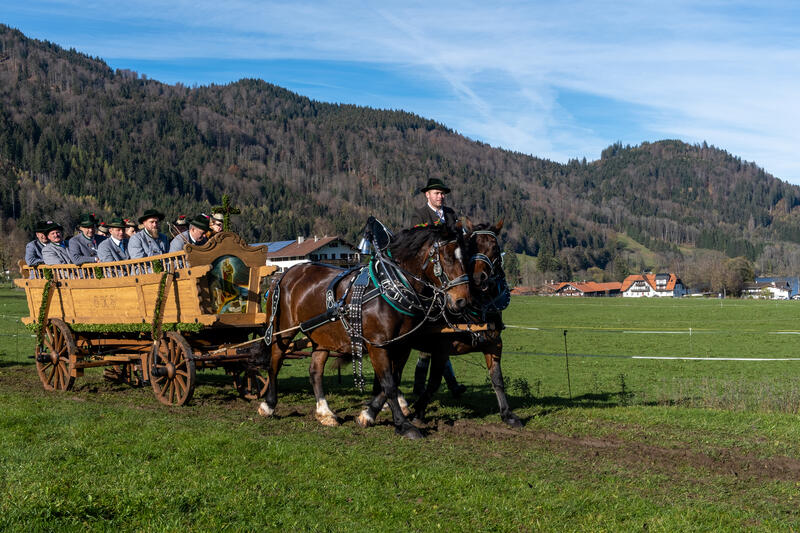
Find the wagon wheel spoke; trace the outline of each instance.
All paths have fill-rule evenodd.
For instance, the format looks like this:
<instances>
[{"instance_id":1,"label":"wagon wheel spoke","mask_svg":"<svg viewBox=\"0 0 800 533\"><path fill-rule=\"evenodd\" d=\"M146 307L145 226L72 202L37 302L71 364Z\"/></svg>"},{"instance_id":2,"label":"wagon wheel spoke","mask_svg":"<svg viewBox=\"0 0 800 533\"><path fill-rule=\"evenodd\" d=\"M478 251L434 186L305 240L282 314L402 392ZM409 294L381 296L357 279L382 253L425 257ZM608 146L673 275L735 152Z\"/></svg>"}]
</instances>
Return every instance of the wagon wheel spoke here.
<instances>
[{"instance_id":1,"label":"wagon wheel spoke","mask_svg":"<svg viewBox=\"0 0 800 533\"><path fill-rule=\"evenodd\" d=\"M151 384L155 394L161 403L168 405L183 405L190 401L193 394L195 381L195 364L192 358L192 350L185 338L179 332L168 332L160 344L156 368L162 375L152 377ZM152 358L153 353L147 357Z\"/></svg>"},{"instance_id":2,"label":"wagon wheel spoke","mask_svg":"<svg viewBox=\"0 0 800 533\"><path fill-rule=\"evenodd\" d=\"M36 369L45 390L70 390L75 380L70 371L70 356L78 354L74 336L66 323L59 319L54 318L48 320L44 327L44 336L45 342L37 348Z\"/></svg>"}]
</instances>

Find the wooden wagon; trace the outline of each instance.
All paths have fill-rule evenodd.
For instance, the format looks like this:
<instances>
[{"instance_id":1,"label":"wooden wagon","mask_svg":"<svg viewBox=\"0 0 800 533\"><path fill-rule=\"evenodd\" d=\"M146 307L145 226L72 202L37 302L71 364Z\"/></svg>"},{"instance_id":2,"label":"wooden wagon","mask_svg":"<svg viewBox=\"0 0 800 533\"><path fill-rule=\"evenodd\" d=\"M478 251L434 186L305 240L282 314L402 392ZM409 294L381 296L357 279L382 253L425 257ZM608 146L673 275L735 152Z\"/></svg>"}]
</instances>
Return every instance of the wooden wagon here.
<instances>
[{"instance_id":1,"label":"wooden wagon","mask_svg":"<svg viewBox=\"0 0 800 533\"><path fill-rule=\"evenodd\" d=\"M263 396L268 382L257 369L265 348L263 342L253 341L263 334L266 318L261 302L266 279L276 268L266 265L267 246L250 247L235 234L223 231L201 246L186 245L185 251L121 262L29 267L20 263L22 277L14 282L26 291L30 315L22 321L37 332L36 368L44 387L50 390L68 390L87 367L105 367L105 378L133 384L150 383L157 398L167 405L183 405L193 397L197 370L223 367L232 377L241 395L251 399Z\"/></svg>"}]
</instances>

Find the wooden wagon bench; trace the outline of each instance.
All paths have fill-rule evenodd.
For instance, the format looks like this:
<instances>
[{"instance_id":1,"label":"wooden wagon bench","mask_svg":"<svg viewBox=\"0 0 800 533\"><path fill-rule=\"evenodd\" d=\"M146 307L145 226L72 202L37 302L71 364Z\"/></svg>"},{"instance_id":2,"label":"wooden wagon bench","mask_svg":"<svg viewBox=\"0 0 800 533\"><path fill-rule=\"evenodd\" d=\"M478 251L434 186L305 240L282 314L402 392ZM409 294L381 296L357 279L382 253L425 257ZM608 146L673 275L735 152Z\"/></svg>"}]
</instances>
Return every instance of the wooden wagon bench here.
<instances>
[{"instance_id":1,"label":"wooden wagon bench","mask_svg":"<svg viewBox=\"0 0 800 533\"><path fill-rule=\"evenodd\" d=\"M266 265L267 246L250 247L234 233L222 232L201 246L187 245L184 251L136 260L82 265L20 266L22 277L14 282L25 290L30 314L22 321L37 332L36 368L44 387L50 390L69 390L85 368L107 366L105 377L132 384L149 381L157 398L167 405L183 405L191 399L196 381L196 370L222 367L232 375L241 395L255 399L265 393L267 382L256 366L264 349L263 342L247 342L263 333L266 317L262 307L263 281L277 269Z\"/></svg>"}]
</instances>

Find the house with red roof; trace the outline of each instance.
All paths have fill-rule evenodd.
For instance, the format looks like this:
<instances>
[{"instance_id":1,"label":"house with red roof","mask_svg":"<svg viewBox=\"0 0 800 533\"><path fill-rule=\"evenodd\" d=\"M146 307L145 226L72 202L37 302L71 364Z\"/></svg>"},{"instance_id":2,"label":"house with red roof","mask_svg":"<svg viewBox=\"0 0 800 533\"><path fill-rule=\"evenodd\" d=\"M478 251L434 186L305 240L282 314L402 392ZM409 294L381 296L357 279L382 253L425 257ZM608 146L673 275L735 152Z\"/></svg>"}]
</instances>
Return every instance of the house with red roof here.
<instances>
[{"instance_id":1,"label":"house with red roof","mask_svg":"<svg viewBox=\"0 0 800 533\"><path fill-rule=\"evenodd\" d=\"M619 296L621 292L621 282L612 282L600 283L592 281L585 281L581 282L561 282L554 292L556 296L598 297Z\"/></svg>"},{"instance_id":2,"label":"house with red roof","mask_svg":"<svg viewBox=\"0 0 800 533\"><path fill-rule=\"evenodd\" d=\"M689 292L680 279L673 273L644 273L646 274L632 275L626 277L622 284L621 291L623 297L680 297L685 295Z\"/></svg>"}]
</instances>

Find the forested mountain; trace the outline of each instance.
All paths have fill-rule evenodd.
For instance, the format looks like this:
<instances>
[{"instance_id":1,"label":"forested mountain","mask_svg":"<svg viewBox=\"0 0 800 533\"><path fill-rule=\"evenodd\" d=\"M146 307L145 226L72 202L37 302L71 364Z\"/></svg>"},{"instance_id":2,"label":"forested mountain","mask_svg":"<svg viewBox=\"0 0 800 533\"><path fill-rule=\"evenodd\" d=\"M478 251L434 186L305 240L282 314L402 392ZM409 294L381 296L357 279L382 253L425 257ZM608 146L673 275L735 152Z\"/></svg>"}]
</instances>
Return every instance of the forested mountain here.
<instances>
[{"instance_id":1,"label":"forested mountain","mask_svg":"<svg viewBox=\"0 0 800 533\"><path fill-rule=\"evenodd\" d=\"M402 227L422 198L413 193L431 177L441 178L454 189L448 203L478 222L504 217L506 248L539 257L539 268L563 279L599 268L609 278L647 267L664 267L703 247L760 262L761 269L781 273L794 267L795 243L800 243L800 189L772 177L756 166L713 147L665 141L633 147L614 145L604 151L599 161L561 164L476 143L437 123L409 113L317 102L260 80L244 79L230 85L194 87L164 84L131 71L110 69L102 60L23 36L19 31L0 25L0 205L4 234L18 246L38 218L54 218L71 228L81 211L132 216L154 206L172 215L210 210L227 192L243 212L234 222L236 229L252 241L287 239L302 235L338 233L352 239L371 213L393 227ZM625 243L628 236L657 254L654 261L632 251Z\"/></svg>"}]
</instances>

